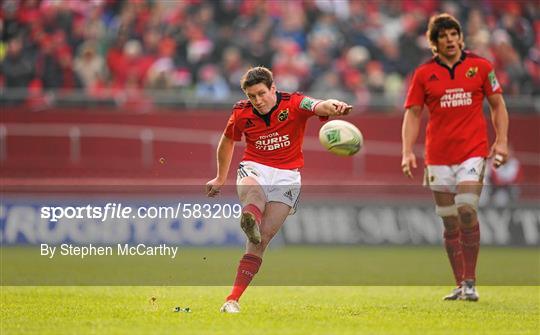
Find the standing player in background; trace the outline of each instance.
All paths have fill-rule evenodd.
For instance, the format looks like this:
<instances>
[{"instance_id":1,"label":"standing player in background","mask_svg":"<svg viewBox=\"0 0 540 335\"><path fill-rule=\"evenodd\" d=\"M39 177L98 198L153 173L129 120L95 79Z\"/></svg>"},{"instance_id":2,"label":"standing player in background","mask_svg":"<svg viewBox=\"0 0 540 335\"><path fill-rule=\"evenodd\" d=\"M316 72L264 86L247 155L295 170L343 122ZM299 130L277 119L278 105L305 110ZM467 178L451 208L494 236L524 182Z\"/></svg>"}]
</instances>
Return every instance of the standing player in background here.
<instances>
[{"instance_id":1,"label":"standing player in background","mask_svg":"<svg viewBox=\"0 0 540 335\"><path fill-rule=\"evenodd\" d=\"M238 301L261 265L263 253L273 237L279 231L287 216L295 211L300 190L301 180L299 169L303 167L302 145L306 123L309 118L316 115L324 119L330 116L339 116L348 114L353 107L335 99L319 100L297 93L277 92L271 71L263 67L256 67L248 70L241 79L241 87L248 99L237 102L234 107L217 149L217 176L206 184L207 196L213 197L220 193L220 189L226 180L234 150L234 142L245 136L246 150L237 172L237 192L243 207L240 224L247 236L246 251L239 264L233 288L220 311L228 313L237 313L241 310Z\"/></svg>"},{"instance_id":2,"label":"standing player in background","mask_svg":"<svg viewBox=\"0 0 540 335\"><path fill-rule=\"evenodd\" d=\"M506 162L508 154L508 116L501 88L496 78L492 65L485 59L463 50L464 44L461 26L455 18L445 13L431 17L426 35L434 53L434 58L416 69L407 96L402 131L403 153L401 166L404 174L412 179L411 169L417 167L413 147L419 132L423 105L427 105L430 115L426 133L425 182L432 189L437 213L442 218L444 225L444 241L457 286L444 300L463 300L476 301L480 298L475 287L477 258L479 250L480 233L477 213L479 196L482 190L486 157L494 155L494 166L498 167ZM489 152L486 122L482 110L484 96L488 100L496 138Z\"/></svg>"}]
</instances>

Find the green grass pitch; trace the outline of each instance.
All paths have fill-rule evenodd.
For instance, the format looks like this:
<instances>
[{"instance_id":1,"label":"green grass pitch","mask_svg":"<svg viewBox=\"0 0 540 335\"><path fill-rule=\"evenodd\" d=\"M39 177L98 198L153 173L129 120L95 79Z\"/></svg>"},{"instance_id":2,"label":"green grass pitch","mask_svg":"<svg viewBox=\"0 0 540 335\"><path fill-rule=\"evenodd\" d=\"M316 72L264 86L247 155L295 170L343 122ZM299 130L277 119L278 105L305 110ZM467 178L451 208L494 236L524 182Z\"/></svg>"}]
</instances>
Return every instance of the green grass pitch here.
<instances>
[{"instance_id":1,"label":"green grass pitch","mask_svg":"<svg viewBox=\"0 0 540 335\"><path fill-rule=\"evenodd\" d=\"M445 302L440 299L452 289L450 271L442 249L435 247L286 247L270 250L266 256L261 270L241 301L242 313L238 315L220 314L219 309L230 289L238 259L242 252L240 248L205 248L183 249L183 257L172 263L179 271L175 276L185 286L148 285L161 277L169 262L161 264L154 258L116 259L112 257L85 260L64 258L58 260L66 272L66 277L84 281L95 275L100 264L103 276L113 268L107 262L115 264L120 271L132 276L139 273L126 271L138 265L144 267L156 263L149 273L157 272L155 277L144 278L138 285L122 286L1 286L0 334L148 334L450 334L538 334L540 330L540 297L539 254L537 248L482 248L479 261L480 301L475 303L461 301ZM40 275L39 271L23 271L31 265L28 248L2 248L2 284L16 275ZM71 278L69 266L83 263L88 272ZM197 272L200 276L220 276L214 285L207 279L200 285L194 284ZM173 313L175 306L191 307L192 313ZM42 264L33 264L44 275ZM113 282L118 277L106 277ZM286 281L290 274L294 279Z\"/></svg>"},{"instance_id":2,"label":"green grass pitch","mask_svg":"<svg viewBox=\"0 0 540 335\"><path fill-rule=\"evenodd\" d=\"M273 287L259 286L249 288L242 301L242 313L237 315L220 314L218 310L229 287L4 287L2 291L2 322L0 334L61 334L65 333L90 334L347 334L539 334L539 287L481 287L481 300L477 303L459 301L445 302L439 299L448 292L448 287L432 286L383 287L379 286L333 287ZM191 307L192 313L172 313L174 306ZM155 304L150 302L151 297L156 297Z\"/></svg>"}]
</instances>

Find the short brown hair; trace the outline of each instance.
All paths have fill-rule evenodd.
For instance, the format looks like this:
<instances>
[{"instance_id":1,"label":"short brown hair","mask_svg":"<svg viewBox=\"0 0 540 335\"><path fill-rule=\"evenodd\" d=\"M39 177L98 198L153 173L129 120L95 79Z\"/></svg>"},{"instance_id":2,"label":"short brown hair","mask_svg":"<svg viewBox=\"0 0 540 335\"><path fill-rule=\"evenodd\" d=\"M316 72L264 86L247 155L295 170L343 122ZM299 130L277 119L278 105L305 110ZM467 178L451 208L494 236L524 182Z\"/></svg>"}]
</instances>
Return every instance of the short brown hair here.
<instances>
[{"instance_id":1,"label":"short brown hair","mask_svg":"<svg viewBox=\"0 0 540 335\"><path fill-rule=\"evenodd\" d=\"M432 16L429 21L428 28L426 36L434 54L438 53L437 52L437 45L439 34L445 30L455 29L462 38L462 29L460 24L458 20L451 15L446 13L441 14ZM461 50L464 48L464 44L460 45Z\"/></svg>"},{"instance_id":2,"label":"short brown hair","mask_svg":"<svg viewBox=\"0 0 540 335\"><path fill-rule=\"evenodd\" d=\"M273 75L271 71L267 68L262 66L253 67L248 70L242 77L240 82L242 90L244 90L248 87L261 83L263 83L269 88L271 88L273 81Z\"/></svg>"}]
</instances>

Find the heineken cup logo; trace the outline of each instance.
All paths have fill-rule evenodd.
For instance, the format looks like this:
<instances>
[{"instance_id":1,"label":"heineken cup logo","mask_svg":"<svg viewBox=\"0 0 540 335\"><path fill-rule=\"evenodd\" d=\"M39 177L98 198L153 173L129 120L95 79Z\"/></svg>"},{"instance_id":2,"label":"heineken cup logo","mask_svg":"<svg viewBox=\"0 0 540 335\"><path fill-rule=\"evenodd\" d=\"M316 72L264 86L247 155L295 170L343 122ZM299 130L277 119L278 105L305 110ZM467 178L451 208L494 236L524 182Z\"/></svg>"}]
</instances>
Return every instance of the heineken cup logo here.
<instances>
[{"instance_id":1,"label":"heineken cup logo","mask_svg":"<svg viewBox=\"0 0 540 335\"><path fill-rule=\"evenodd\" d=\"M326 132L326 137L329 144L334 144L340 142L340 132L338 129L334 129Z\"/></svg>"}]
</instances>

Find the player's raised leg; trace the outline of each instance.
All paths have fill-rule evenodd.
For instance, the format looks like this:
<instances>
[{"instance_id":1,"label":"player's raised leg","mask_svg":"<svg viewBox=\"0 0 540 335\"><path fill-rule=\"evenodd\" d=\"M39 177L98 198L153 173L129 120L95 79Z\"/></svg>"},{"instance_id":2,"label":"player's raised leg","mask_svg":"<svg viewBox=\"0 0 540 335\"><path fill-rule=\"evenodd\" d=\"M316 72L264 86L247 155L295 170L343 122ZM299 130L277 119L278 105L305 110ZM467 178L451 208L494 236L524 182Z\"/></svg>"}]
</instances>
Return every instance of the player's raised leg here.
<instances>
[{"instance_id":1,"label":"player's raised leg","mask_svg":"<svg viewBox=\"0 0 540 335\"><path fill-rule=\"evenodd\" d=\"M281 228L290 212L291 206L284 203L273 201L271 201L266 204L266 208L260 229L261 235L261 243L255 244L250 241L246 242L246 252L250 254L255 255L262 258L264 252L273 238Z\"/></svg>"},{"instance_id":2,"label":"player's raised leg","mask_svg":"<svg viewBox=\"0 0 540 335\"><path fill-rule=\"evenodd\" d=\"M240 307L238 301L245 290L249 285L255 275L258 271L261 265L264 252L272 239L282 226L289 212L291 207L283 203L277 202L268 202L266 206L263 219L260 227L261 239L260 243L255 244L248 239L246 246L246 252L240 261L237 271L237 275L234 284L233 288L225 303L221 309L222 312L233 313L240 312Z\"/></svg>"},{"instance_id":3,"label":"player's raised leg","mask_svg":"<svg viewBox=\"0 0 540 335\"><path fill-rule=\"evenodd\" d=\"M442 218L444 226L444 236L443 234L445 248L451 265L457 287L448 295L444 297L444 300L457 300L461 295L462 291L461 282L463 281L464 261L460 237L460 225L457 207L454 202L455 193L441 192L434 191L433 193L436 204L436 214Z\"/></svg>"},{"instance_id":4,"label":"player's raised leg","mask_svg":"<svg viewBox=\"0 0 540 335\"><path fill-rule=\"evenodd\" d=\"M475 286L476 278L476 267L480 241L480 230L477 213L479 197L482 189L482 182L468 181L458 184L458 193L455 198L456 205L458 210L460 221L460 239L464 257L463 292L462 300L476 301L480 298Z\"/></svg>"},{"instance_id":5,"label":"player's raised leg","mask_svg":"<svg viewBox=\"0 0 540 335\"><path fill-rule=\"evenodd\" d=\"M241 227L251 243L257 244L261 242L261 236L259 227L261 223L264 210L265 210L266 198L262 187L254 178L247 176L238 180L237 187L238 195L243 208L240 220ZM240 167L239 174L241 169Z\"/></svg>"}]
</instances>

